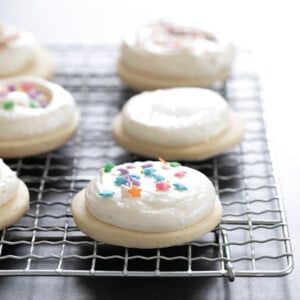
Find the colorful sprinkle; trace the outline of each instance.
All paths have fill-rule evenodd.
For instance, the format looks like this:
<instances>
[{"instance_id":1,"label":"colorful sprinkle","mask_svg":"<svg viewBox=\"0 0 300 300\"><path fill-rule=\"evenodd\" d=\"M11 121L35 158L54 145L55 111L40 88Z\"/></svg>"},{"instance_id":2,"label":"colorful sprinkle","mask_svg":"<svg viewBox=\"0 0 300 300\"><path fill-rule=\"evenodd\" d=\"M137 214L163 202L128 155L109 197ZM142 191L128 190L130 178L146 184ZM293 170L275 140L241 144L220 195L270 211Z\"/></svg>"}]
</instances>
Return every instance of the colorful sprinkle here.
<instances>
[{"instance_id":1,"label":"colorful sprinkle","mask_svg":"<svg viewBox=\"0 0 300 300\"><path fill-rule=\"evenodd\" d=\"M32 101L30 101L29 104L30 107L33 108L37 108L40 106L36 103L38 102Z\"/></svg>"},{"instance_id":2,"label":"colorful sprinkle","mask_svg":"<svg viewBox=\"0 0 300 300\"><path fill-rule=\"evenodd\" d=\"M137 178L133 177L130 175L128 175L127 177L126 175L127 183L129 186L133 185L140 186L141 184L141 183Z\"/></svg>"},{"instance_id":3,"label":"colorful sprinkle","mask_svg":"<svg viewBox=\"0 0 300 300\"><path fill-rule=\"evenodd\" d=\"M183 178L187 173L186 171L182 170L183 171L179 171L174 174L174 176L179 178Z\"/></svg>"},{"instance_id":4,"label":"colorful sprinkle","mask_svg":"<svg viewBox=\"0 0 300 300\"><path fill-rule=\"evenodd\" d=\"M126 165L126 168L129 169L134 169L136 167L133 165Z\"/></svg>"},{"instance_id":5,"label":"colorful sprinkle","mask_svg":"<svg viewBox=\"0 0 300 300\"><path fill-rule=\"evenodd\" d=\"M141 166L143 169L148 168L149 168L153 167L153 163L146 163Z\"/></svg>"},{"instance_id":6,"label":"colorful sprinkle","mask_svg":"<svg viewBox=\"0 0 300 300\"><path fill-rule=\"evenodd\" d=\"M156 189L162 191L166 191L170 189L171 185L165 182L157 182L156 185Z\"/></svg>"},{"instance_id":7,"label":"colorful sprinkle","mask_svg":"<svg viewBox=\"0 0 300 300\"><path fill-rule=\"evenodd\" d=\"M104 165L104 172L108 173L109 172L116 166L112 163L108 163Z\"/></svg>"},{"instance_id":8,"label":"colorful sprinkle","mask_svg":"<svg viewBox=\"0 0 300 300\"><path fill-rule=\"evenodd\" d=\"M123 184L127 185L126 184L128 183L127 178L129 176L117 176L114 182L115 184L119 186Z\"/></svg>"},{"instance_id":9,"label":"colorful sprinkle","mask_svg":"<svg viewBox=\"0 0 300 300\"><path fill-rule=\"evenodd\" d=\"M135 174L129 174L129 176L137 179L140 179L140 176Z\"/></svg>"},{"instance_id":10,"label":"colorful sprinkle","mask_svg":"<svg viewBox=\"0 0 300 300\"><path fill-rule=\"evenodd\" d=\"M121 171L119 172L123 175L125 175L129 174L129 171L127 169L123 168L119 168L116 170Z\"/></svg>"},{"instance_id":11,"label":"colorful sprinkle","mask_svg":"<svg viewBox=\"0 0 300 300\"><path fill-rule=\"evenodd\" d=\"M11 92L16 91L16 87L13 85L9 85L8 87L8 91Z\"/></svg>"},{"instance_id":12,"label":"colorful sprinkle","mask_svg":"<svg viewBox=\"0 0 300 300\"><path fill-rule=\"evenodd\" d=\"M42 93L40 90L39 90L31 89L33 90L29 90L27 93L30 97L34 99L38 97L38 95Z\"/></svg>"},{"instance_id":13,"label":"colorful sprinkle","mask_svg":"<svg viewBox=\"0 0 300 300\"><path fill-rule=\"evenodd\" d=\"M157 181L156 182L164 181L166 179L164 177L158 174L153 174L153 178Z\"/></svg>"},{"instance_id":14,"label":"colorful sprinkle","mask_svg":"<svg viewBox=\"0 0 300 300\"><path fill-rule=\"evenodd\" d=\"M166 162L163 158L159 157L158 160L163 164L167 164L167 160Z\"/></svg>"},{"instance_id":15,"label":"colorful sprinkle","mask_svg":"<svg viewBox=\"0 0 300 300\"><path fill-rule=\"evenodd\" d=\"M153 168L145 168L144 170L144 174L147 176L153 176L153 175L157 170Z\"/></svg>"},{"instance_id":16,"label":"colorful sprinkle","mask_svg":"<svg viewBox=\"0 0 300 300\"><path fill-rule=\"evenodd\" d=\"M187 186L183 185L185 184L178 183L174 183L173 186L178 190L179 190L183 191L188 190Z\"/></svg>"},{"instance_id":17,"label":"colorful sprinkle","mask_svg":"<svg viewBox=\"0 0 300 300\"><path fill-rule=\"evenodd\" d=\"M15 105L14 101L7 101L3 103L3 107L5 110L9 110L13 109Z\"/></svg>"},{"instance_id":18,"label":"colorful sprinkle","mask_svg":"<svg viewBox=\"0 0 300 300\"><path fill-rule=\"evenodd\" d=\"M182 165L178 162L171 162L169 163L171 167L177 167Z\"/></svg>"},{"instance_id":19,"label":"colorful sprinkle","mask_svg":"<svg viewBox=\"0 0 300 300\"><path fill-rule=\"evenodd\" d=\"M142 189L137 187L138 186L133 185L129 190L128 188L128 194L133 198L139 198L141 197Z\"/></svg>"},{"instance_id":20,"label":"colorful sprinkle","mask_svg":"<svg viewBox=\"0 0 300 300\"><path fill-rule=\"evenodd\" d=\"M101 197L106 198L112 197L114 195L114 191L102 191L101 193L100 191L98 195Z\"/></svg>"},{"instance_id":21,"label":"colorful sprinkle","mask_svg":"<svg viewBox=\"0 0 300 300\"><path fill-rule=\"evenodd\" d=\"M24 82L21 86L24 91L28 91L34 88L33 84L29 82Z\"/></svg>"},{"instance_id":22,"label":"colorful sprinkle","mask_svg":"<svg viewBox=\"0 0 300 300\"><path fill-rule=\"evenodd\" d=\"M50 100L48 94L44 91L37 88L34 83L28 82L20 82L18 83L12 84L5 86L0 86L0 94L1 98L1 102L14 102L13 106L19 106L23 108L35 109L39 108L43 108L48 106ZM5 108L5 104L1 107L4 109L12 109L10 108Z\"/></svg>"},{"instance_id":23,"label":"colorful sprinkle","mask_svg":"<svg viewBox=\"0 0 300 300\"><path fill-rule=\"evenodd\" d=\"M7 93L9 93L9 91L7 87L5 86L0 86L0 95L2 96L6 96Z\"/></svg>"}]
</instances>

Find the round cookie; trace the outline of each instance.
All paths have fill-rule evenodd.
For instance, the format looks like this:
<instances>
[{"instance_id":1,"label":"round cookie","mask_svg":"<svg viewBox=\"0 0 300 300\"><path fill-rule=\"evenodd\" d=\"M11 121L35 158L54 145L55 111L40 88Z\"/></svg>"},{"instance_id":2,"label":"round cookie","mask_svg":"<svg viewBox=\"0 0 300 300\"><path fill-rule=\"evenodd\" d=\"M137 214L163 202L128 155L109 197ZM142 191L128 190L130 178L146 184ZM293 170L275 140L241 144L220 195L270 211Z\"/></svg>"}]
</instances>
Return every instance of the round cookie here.
<instances>
[{"instance_id":1,"label":"round cookie","mask_svg":"<svg viewBox=\"0 0 300 300\"><path fill-rule=\"evenodd\" d=\"M118 72L122 80L129 86L137 90L149 90L174 87L187 86L210 87L217 81L224 80L229 76L235 52L232 42L226 37L221 35L217 36L209 32L197 28L179 25L169 22L159 21L146 24L128 32L125 36L117 66Z\"/></svg>"},{"instance_id":2,"label":"round cookie","mask_svg":"<svg viewBox=\"0 0 300 300\"><path fill-rule=\"evenodd\" d=\"M0 156L6 158L17 158L35 155L55 149L61 146L75 135L79 122L79 114L76 109L72 95L67 91L58 85L39 78L26 76L7 79L0 82Z\"/></svg>"},{"instance_id":3,"label":"round cookie","mask_svg":"<svg viewBox=\"0 0 300 300\"><path fill-rule=\"evenodd\" d=\"M241 141L244 131L244 125L238 114L229 108L227 103L220 95L213 91L200 88L174 88L141 93L129 99L115 119L113 123L113 137L117 144L134 153L153 158L159 157L163 157L168 160L184 160L189 161L206 159L219 154L236 145Z\"/></svg>"},{"instance_id":4,"label":"round cookie","mask_svg":"<svg viewBox=\"0 0 300 300\"><path fill-rule=\"evenodd\" d=\"M0 230L1 230L15 223L28 211L29 207L29 194L28 190L26 186L22 181L18 179L13 171L8 168L7 164L6 166L1 158L0 160Z\"/></svg>"},{"instance_id":5,"label":"round cookie","mask_svg":"<svg viewBox=\"0 0 300 300\"><path fill-rule=\"evenodd\" d=\"M53 77L54 71L54 63L50 54L40 46L34 38L30 34L23 30L17 29L11 26L3 25L0 24L0 78L5 78L23 75L30 75L49 79Z\"/></svg>"},{"instance_id":6,"label":"round cookie","mask_svg":"<svg viewBox=\"0 0 300 300\"><path fill-rule=\"evenodd\" d=\"M83 232L96 240L110 244L135 248L159 248L180 245L198 238L215 228L220 222L222 215L222 208L212 184L208 178L199 171L183 166L176 162L167 162L162 161L152 161L128 163L116 166L108 164L99 170L99 174L90 182L86 189L79 192L72 201L72 212L77 227Z\"/></svg>"}]
</instances>

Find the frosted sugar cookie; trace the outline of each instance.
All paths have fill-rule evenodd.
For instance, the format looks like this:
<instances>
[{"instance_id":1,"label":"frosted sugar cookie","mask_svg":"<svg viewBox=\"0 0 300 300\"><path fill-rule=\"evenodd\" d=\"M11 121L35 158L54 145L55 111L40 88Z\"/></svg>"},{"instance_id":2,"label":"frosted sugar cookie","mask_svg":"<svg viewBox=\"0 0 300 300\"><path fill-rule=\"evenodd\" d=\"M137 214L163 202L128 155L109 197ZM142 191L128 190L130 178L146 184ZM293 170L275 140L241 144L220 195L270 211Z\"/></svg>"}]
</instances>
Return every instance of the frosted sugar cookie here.
<instances>
[{"instance_id":1,"label":"frosted sugar cookie","mask_svg":"<svg viewBox=\"0 0 300 300\"><path fill-rule=\"evenodd\" d=\"M106 164L84 190L80 191L74 198L72 202L72 210L74 219L79 229L87 235L96 240L111 244L137 248L157 248L183 244L200 237L215 228L220 222L222 215L222 208L212 184L206 176L197 170L183 166L177 162L162 161L153 161L126 163L121 165Z\"/></svg>"},{"instance_id":2,"label":"frosted sugar cookie","mask_svg":"<svg viewBox=\"0 0 300 300\"><path fill-rule=\"evenodd\" d=\"M170 22L157 21L139 27L130 31L125 35L118 64L118 72L123 81L129 86L137 90L148 90L184 86L188 86L211 87L215 82L226 79L229 76L235 52L233 44L230 39L222 35L216 35L198 28L178 25Z\"/></svg>"},{"instance_id":3,"label":"frosted sugar cookie","mask_svg":"<svg viewBox=\"0 0 300 300\"><path fill-rule=\"evenodd\" d=\"M0 159L0 230L11 225L21 218L25 214L29 208L29 193L27 188L25 184L21 180L17 178L16 174Z\"/></svg>"},{"instance_id":4,"label":"frosted sugar cookie","mask_svg":"<svg viewBox=\"0 0 300 300\"><path fill-rule=\"evenodd\" d=\"M113 125L113 136L117 144L134 153L153 158L158 157L163 157L169 160L202 160L217 155L238 144L242 140L244 129L243 122L235 112L229 108L228 104L220 95L213 91L200 88L174 88L147 92L136 95L129 99L115 119Z\"/></svg>"},{"instance_id":5,"label":"frosted sugar cookie","mask_svg":"<svg viewBox=\"0 0 300 300\"><path fill-rule=\"evenodd\" d=\"M31 34L23 30L12 27L14 26L2 25L0 23L0 78L4 78L21 75L31 75L41 77L48 79L52 77L54 72L54 65L52 57L36 41Z\"/></svg>"},{"instance_id":6,"label":"frosted sugar cookie","mask_svg":"<svg viewBox=\"0 0 300 300\"><path fill-rule=\"evenodd\" d=\"M76 131L79 121L79 116L74 103L72 95L67 91L58 85L36 77L23 76L25 77L16 77L0 81L0 156L4 158L16 158L30 156L46 152L59 147L72 138Z\"/></svg>"}]
</instances>

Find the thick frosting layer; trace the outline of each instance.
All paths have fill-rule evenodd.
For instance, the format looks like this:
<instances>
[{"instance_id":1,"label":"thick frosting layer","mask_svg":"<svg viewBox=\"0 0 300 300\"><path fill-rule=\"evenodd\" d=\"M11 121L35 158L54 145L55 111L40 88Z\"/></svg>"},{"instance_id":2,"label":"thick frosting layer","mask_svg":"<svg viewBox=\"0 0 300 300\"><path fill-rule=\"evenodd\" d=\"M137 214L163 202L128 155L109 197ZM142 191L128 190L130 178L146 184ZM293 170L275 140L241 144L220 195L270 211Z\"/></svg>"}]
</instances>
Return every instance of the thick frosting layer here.
<instances>
[{"instance_id":1,"label":"thick frosting layer","mask_svg":"<svg viewBox=\"0 0 300 300\"><path fill-rule=\"evenodd\" d=\"M16 74L20 71L28 66L35 58L39 49L39 46L35 39L28 33L22 30L17 29L9 26L0 26L0 76L4 77L5 76Z\"/></svg>"},{"instance_id":2,"label":"thick frosting layer","mask_svg":"<svg viewBox=\"0 0 300 300\"><path fill-rule=\"evenodd\" d=\"M153 144L168 146L183 146L198 143L209 139L221 133L228 126L229 112L228 105L222 97L214 91L198 88L173 88L141 93L132 97L124 106L121 113L122 115L123 128L127 134L139 140Z\"/></svg>"},{"instance_id":3,"label":"thick frosting layer","mask_svg":"<svg viewBox=\"0 0 300 300\"><path fill-rule=\"evenodd\" d=\"M6 203L17 193L19 181L15 173L4 163L2 159L0 159L0 206L4 205Z\"/></svg>"},{"instance_id":4,"label":"thick frosting layer","mask_svg":"<svg viewBox=\"0 0 300 300\"><path fill-rule=\"evenodd\" d=\"M186 167L174 162L170 163L154 161L137 162L114 166L109 164L100 169L99 174L91 181L86 189L86 204L91 214L96 218L101 221L124 228L133 230L149 232L165 232L178 230L189 226L199 221L210 213L213 207L216 199L215 189L209 179L199 171Z\"/></svg>"},{"instance_id":5,"label":"thick frosting layer","mask_svg":"<svg viewBox=\"0 0 300 300\"><path fill-rule=\"evenodd\" d=\"M234 47L231 41L223 36L215 36L209 32L203 31L198 28L193 28L175 25L169 22L154 22L137 28L128 32L125 36L122 51L122 60L126 66L136 71L160 76L180 78L194 78L206 76L212 76L217 73L229 71L234 55Z\"/></svg>"},{"instance_id":6,"label":"thick frosting layer","mask_svg":"<svg viewBox=\"0 0 300 300\"><path fill-rule=\"evenodd\" d=\"M70 93L58 85L39 78L26 76L12 78L6 81L0 81L0 139L9 140L28 138L43 134L46 134L62 127L69 122L73 118L75 109L73 97Z\"/></svg>"}]
</instances>

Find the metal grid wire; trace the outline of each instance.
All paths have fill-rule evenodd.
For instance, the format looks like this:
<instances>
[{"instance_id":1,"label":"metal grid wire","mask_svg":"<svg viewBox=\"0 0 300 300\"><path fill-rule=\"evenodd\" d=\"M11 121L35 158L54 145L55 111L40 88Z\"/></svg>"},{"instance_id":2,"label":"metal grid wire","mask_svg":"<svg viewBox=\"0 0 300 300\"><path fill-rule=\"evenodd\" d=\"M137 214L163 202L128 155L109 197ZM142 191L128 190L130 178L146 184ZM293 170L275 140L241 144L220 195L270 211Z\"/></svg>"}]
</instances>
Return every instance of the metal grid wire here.
<instances>
[{"instance_id":1,"label":"metal grid wire","mask_svg":"<svg viewBox=\"0 0 300 300\"><path fill-rule=\"evenodd\" d=\"M115 71L115 64L118 53L117 47L99 45L91 47L76 46L68 47L54 46L50 48L57 59L57 71L54 81L68 89L75 97L82 116L81 125L76 137L62 148L47 154L31 158L6 161L28 185L31 196L30 211L16 224L3 231L0 237L0 275L50 275L157 276L189 276L226 277L233 281L236 276L282 276L291 272L293 265L291 246L282 200L277 185L265 130L261 105L259 80L255 72L252 55L246 51L240 51L231 78L223 85L217 86L216 90L225 96L232 107L242 115L246 122L246 135L242 144L215 158L201 162L186 163L187 165L203 172L213 181L221 200L224 211L222 222L216 230L199 239L185 245L161 249L144 250L123 248L93 241L80 232L75 226L70 209L70 203L75 193L85 187L103 163L110 161L116 163L143 159L115 145L111 135L111 121L125 102L134 92L124 86L117 77Z\"/></svg>"}]
</instances>

